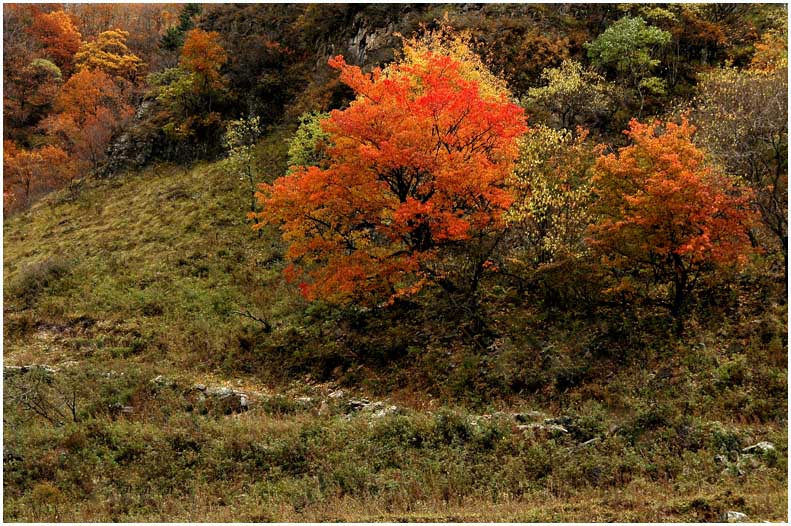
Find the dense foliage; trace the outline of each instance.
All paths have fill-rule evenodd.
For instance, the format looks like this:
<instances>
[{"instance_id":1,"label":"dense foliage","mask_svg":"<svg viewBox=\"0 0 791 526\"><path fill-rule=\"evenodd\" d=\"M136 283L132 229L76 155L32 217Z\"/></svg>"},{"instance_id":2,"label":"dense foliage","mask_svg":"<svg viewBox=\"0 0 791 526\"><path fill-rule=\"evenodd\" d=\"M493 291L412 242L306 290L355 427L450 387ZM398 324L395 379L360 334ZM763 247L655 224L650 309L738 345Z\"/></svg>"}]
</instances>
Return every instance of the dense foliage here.
<instances>
[{"instance_id":1,"label":"dense foliage","mask_svg":"<svg viewBox=\"0 0 791 526\"><path fill-rule=\"evenodd\" d=\"M704 155L692 142L693 127L683 118L681 124L666 123L661 131L659 121L645 125L632 120L628 134L633 144L598 160L593 185L598 198L595 207L601 217L593 229L593 244L601 252L604 265L618 267L625 272L617 286L619 290L630 288L633 279L645 271L649 276L643 279L655 284L671 283L669 304L672 314L679 320L687 297L701 272L728 265L744 264L751 251L748 234L755 221L749 204L750 196L734 179L711 171L704 163Z\"/></svg>"}]
</instances>

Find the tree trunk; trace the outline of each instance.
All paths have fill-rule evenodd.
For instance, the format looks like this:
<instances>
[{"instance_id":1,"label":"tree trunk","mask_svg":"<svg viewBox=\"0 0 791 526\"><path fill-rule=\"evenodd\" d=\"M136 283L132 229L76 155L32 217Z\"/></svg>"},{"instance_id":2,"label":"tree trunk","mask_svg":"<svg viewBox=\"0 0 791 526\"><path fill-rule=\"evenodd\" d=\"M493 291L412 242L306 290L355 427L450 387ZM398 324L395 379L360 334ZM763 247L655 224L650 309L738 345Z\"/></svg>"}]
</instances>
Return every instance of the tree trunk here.
<instances>
[{"instance_id":1,"label":"tree trunk","mask_svg":"<svg viewBox=\"0 0 791 526\"><path fill-rule=\"evenodd\" d=\"M671 313L675 322L675 331L677 337L682 335L684 328L684 309L686 304L689 279L688 271L684 267L681 258L678 254L674 254L673 257L675 269L675 274L673 296L671 302Z\"/></svg>"}]
</instances>

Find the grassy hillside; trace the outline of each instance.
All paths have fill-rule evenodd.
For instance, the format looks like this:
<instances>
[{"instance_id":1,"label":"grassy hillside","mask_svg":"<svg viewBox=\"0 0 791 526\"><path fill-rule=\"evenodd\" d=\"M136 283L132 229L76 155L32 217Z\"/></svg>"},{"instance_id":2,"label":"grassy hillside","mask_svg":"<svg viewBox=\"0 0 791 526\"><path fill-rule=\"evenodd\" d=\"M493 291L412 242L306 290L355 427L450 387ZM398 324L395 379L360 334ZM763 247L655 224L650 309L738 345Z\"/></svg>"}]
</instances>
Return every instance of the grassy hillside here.
<instances>
[{"instance_id":1,"label":"grassy hillside","mask_svg":"<svg viewBox=\"0 0 791 526\"><path fill-rule=\"evenodd\" d=\"M65 194L47 199L5 223L5 267L7 332L5 358L7 363L34 361L48 363L85 358L102 360L127 359L160 363L163 367L193 365L197 355L221 361L238 330L246 325L235 311L255 311L262 304L274 309L289 298L282 290L277 267L267 264L273 253L271 240L258 237L245 226L244 205L248 202L238 181L215 165L200 165L191 169L161 165L121 179L90 183L76 200ZM45 346L30 347L31 335Z\"/></svg>"},{"instance_id":2,"label":"grassy hillside","mask_svg":"<svg viewBox=\"0 0 791 526\"><path fill-rule=\"evenodd\" d=\"M697 319L682 339L672 338L661 315L627 317L616 311L552 312L494 287L484 303L492 326L476 335L454 317L452 301L431 291L417 303L375 311L306 304L281 278L282 250L275 232L253 233L244 222L247 197L242 184L216 163L184 167L161 165L110 180L88 181L79 195L53 194L4 223L4 519L11 521L291 521L351 520L358 521L719 521L727 511L745 512L751 521L787 520L787 379L786 306L766 304L759 284L741 293L738 309ZM274 133L260 144L266 173L282 173L286 133ZM748 448L765 440L773 447Z\"/></svg>"}]
</instances>

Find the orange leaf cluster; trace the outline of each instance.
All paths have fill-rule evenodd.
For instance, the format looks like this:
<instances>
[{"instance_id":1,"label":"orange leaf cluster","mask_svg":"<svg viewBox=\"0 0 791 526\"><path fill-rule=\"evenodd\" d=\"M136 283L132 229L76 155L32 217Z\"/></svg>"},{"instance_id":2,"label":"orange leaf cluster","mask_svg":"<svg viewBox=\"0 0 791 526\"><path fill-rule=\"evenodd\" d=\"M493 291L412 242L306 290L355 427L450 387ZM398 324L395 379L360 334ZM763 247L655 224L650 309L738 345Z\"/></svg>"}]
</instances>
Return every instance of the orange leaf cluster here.
<instances>
[{"instance_id":1,"label":"orange leaf cluster","mask_svg":"<svg viewBox=\"0 0 791 526\"><path fill-rule=\"evenodd\" d=\"M216 32L207 32L200 29L193 29L187 33L180 57L180 65L186 70L199 75L205 84L214 89L221 87L223 82L220 72L221 67L227 62L228 58L226 53L220 42L220 35Z\"/></svg>"},{"instance_id":2,"label":"orange leaf cluster","mask_svg":"<svg viewBox=\"0 0 791 526\"><path fill-rule=\"evenodd\" d=\"M258 197L264 210L256 216L262 224L278 224L290 246L287 255L294 264L286 275L298 281L305 297L340 301L375 301L415 291L426 281L424 262L441 256L440 250L504 228L503 215L514 199L505 182L518 154L517 138L527 130L522 108L509 102L505 91L495 92L470 75L458 59L424 50L413 58L367 74L336 56L329 64L340 71L340 79L358 95L347 109L334 111L321 126L329 134L328 163L325 167L293 167L290 174L262 187Z\"/></svg>"},{"instance_id":3,"label":"orange leaf cluster","mask_svg":"<svg viewBox=\"0 0 791 526\"><path fill-rule=\"evenodd\" d=\"M41 52L45 56L50 57L66 76L73 68L74 55L79 50L81 43L81 36L71 19L63 10L48 13L38 12L29 30L42 46Z\"/></svg>"},{"instance_id":4,"label":"orange leaf cluster","mask_svg":"<svg viewBox=\"0 0 791 526\"><path fill-rule=\"evenodd\" d=\"M67 153L63 150L54 146L46 146L32 150L20 149L11 141L4 141L3 154L3 172L4 208L8 210L27 206L34 197L61 186L73 179L76 173Z\"/></svg>"},{"instance_id":5,"label":"orange leaf cluster","mask_svg":"<svg viewBox=\"0 0 791 526\"><path fill-rule=\"evenodd\" d=\"M112 135L132 113L131 107L124 102L123 94L111 77L100 70L86 70L74 74L63 87L55 103L56 113L45 119L42 125L55 140L76 155L77 159L96 167L104 157L105 151Z\"/></svg>"},{"instance_id":6,"label":"orange leaf cluster","mask_svg":"<svg viewBox=\"0 0 791 526\"><path fill-rule=\"evenodd\" d=\"M693 144L691 138L696 129L683 118L681 124L656 122L644 125L633 119L627 133L634 144L598 159L594 187L599 199L597 207L603 218L594 228L594 243L617 265L646 264L657 270L672 269L673 273L690 273L707 267L742 262L750 251L748 231L757 219L750 205L750 192L736 181L712 170L704 164L704 153Z\"/></svg>"}]
</instances>

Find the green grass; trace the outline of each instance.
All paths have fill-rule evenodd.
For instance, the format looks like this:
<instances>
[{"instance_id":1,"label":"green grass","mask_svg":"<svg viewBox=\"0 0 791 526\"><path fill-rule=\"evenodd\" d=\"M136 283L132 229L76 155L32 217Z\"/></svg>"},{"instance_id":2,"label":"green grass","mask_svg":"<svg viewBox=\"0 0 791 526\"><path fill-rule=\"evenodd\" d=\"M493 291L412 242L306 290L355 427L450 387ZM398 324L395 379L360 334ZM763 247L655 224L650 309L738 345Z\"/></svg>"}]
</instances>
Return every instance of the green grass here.
<instances>
[{"instance_id":1,"label":"green grass","mask_svg":"<svg viewBox=\"0 0 791 526\"><path fill-rule=\"evenodd\" d=\"M201 165L189 170L164 165L120 180L95 182L74 202L60 201L52 195L25 213L9 219L4 226L5 314L14 329L6 335L5 363L36 361L51 362L83 358L134 357L145 361L154 357L161 365L190 363L198 355L222 362L238 333L251 324L236 313L248 310L257 315L289 311L296 298L285 291L277 267L261 266L275 254L275 241L259 237L249 229L244 217L245 195L239 182L213 165ZM42 355L40 347L29 345L48 331L55 339Z\"/></svg>"},{"instance_id":2,"label":"green grass","mask_svg":"<svg viewBox=\"0 0 791 526\"><path fill-rule=\"evenodd\" d=\"M785 514L786 431L754 425L731 426L679 417L635 435L607 430L617 424L630 425L607 416L592 426L580 418L570 434L544 434L521 430L508 415L480 418L461 410L441 409L431 414L406 408L378 419L365 412L342 418L342 401L326 414L307 406L284 413L271 404L255 403L249 412L231 416L215 413L201 414L185 403L185 384L155 386L148 379L152 371L149 365L112 378L76 366L58 374L47 395L52 401L89 379L95 388L78 394L78 422L68 421L61 426L45 425L6 404L9 425L6 432L6 451L13 457L5 463L5 519L13 521L193 521L197 520L238 521L412 520L417 521L562 521L585 520L683 521L712 520L734 506L754 519L781 520ZM776 454L757 456L742 464L717 462L715 455L736 458L742 446L760 439L771 440L780 447ZM133 414L111 417L107 410L111 401L134 404ZM25 385L15 376L6 380L8 394ZM595 434L596 442L580 446L587 433ZM320 387L310 393L320 397Z\"/></svg>"},{"instance_id":3,"label":"green grass","mask_svg":"<svg viewBox=\"0 0 791 526\"><path fill-rule=\"evenodd\" d=\"M49 364L59 368L53 378L32 373L5 377L4 519L11 521L527 521L718 521L723 510L743 511L754 521L787 519L787 368L786 309L753 292L743 294L733 313L692 319L685 339L668 338L661 316L628 317L606 310L585 314L549 311L494 284L481 303L490 322L489 333L474 335L455 315L453 301L431 290L415 304L371 311L306 304L282 278L282 248L274 231L252 232L244 218L248 201L241 181L209 163L188 168L161 165L113 179L89 182L76 200L54 193L4 224L4 364ZM191 386L198 382L258 394L250 412L227 415L195 403ZM327 394L340 385L349 393L397 404L400 413L376 420L364 415L350 417ZM568 434L524 432L511 419L475 417L498 411L541 410L549 417L567 417ZM268 136L261 145L264 173L279 174L285 154L284 132ZM774 442L777 452L757 458L743 457L740 449L762 440ZM150 383L157 374L174 379L174 388ZM238 312L268 320L272 331ZM130 406L133 413L118 415L111 407ZM38 413L21 400L39 400Z\"/></svg>"}]
</instances>

